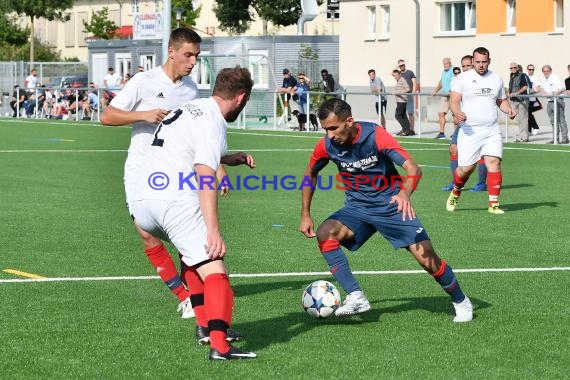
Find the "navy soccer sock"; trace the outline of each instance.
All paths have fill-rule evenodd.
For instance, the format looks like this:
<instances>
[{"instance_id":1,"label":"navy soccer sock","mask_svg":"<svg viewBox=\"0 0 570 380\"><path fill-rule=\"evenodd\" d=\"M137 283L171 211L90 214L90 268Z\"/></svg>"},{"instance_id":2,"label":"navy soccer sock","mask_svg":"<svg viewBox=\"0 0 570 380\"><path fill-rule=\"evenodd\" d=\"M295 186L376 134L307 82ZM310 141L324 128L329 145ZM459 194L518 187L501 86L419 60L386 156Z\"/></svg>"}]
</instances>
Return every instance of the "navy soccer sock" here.
<instances>
[{"instance_id":1,"label":"navy soccer sock","mask_svg":"<svg viewBox=\"0 0 570 380\"><path fill-rule=\"evenodd\" d=\"M459 284L451 267L442 259L440 268L437 272L433 274L434 279L438 282L441 286L451 297L453 302L457 303L461 302L465 299L465 295L462 290Z\"/></svg>"},{"instance_id":2,"label":"navy soccer sock","mask_svg":"<svg viewBox=\"0 0 570 380\"><path fill-rule=\"evenodd\" d=\"M349 266L347 258L345 254L340 247L339 240L328 240L319 243L319 247L322 254L329 267L330 271L337 281L347 294L352 293L350 292L361 290L360 286Z\"/></svg>"},{"instance_id":3,"label":"navy soccer sock","mask_svg":"<svg viewBox=\"0 0 570 380\"><path fill-rule=\"evenodd\" d=\"M479 161L478 170L478 183L482 184L486 184L487 180L487 175L488 171L483 159Z\"/></svg>"}]
</instances>

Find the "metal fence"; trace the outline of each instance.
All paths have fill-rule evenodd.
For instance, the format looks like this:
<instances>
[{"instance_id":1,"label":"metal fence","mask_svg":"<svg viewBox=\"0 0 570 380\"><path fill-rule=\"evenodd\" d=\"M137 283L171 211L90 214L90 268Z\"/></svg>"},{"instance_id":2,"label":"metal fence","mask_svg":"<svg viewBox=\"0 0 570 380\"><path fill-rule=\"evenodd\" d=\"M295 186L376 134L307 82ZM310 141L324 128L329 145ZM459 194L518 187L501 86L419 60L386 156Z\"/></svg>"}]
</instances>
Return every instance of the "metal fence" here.
<instances>
[{"instance_id":1,"label":"metal fence","mask_svg":"<svg viewBox=\"0 0 570 380\"><path fill-rule=\"evenodd\" d=\"M271 90L254 90L246 107L236 122L232 124L232 127L254 129L299 130L299 119L291 115L291 111L298 108L294 101L290 101L288 107L284 107L284 94L278 93ZM438 115L440 96L433 96L429 93L415 93L415 127L416 137L433 137L439 132ZM374 103L380 99L367 92L348 91L332 95L343 97L351 105L355 119L380 123L380 117L376 114ZM549 100L559 99L562 104L568 105L568 95L550 96L533 94L542 102L543 109L534 114L540 127L540 136L532 138L539 142L548 142L553 141L555 145L559 141L558 129L554 128L546 111ZM503 129L503 136L506 142L512 142L518 129L517 120L511 120L497 109L499 122ZM388 130L392 132L399 130L399 125L394 116L396 103L394 97L394 93L389 92L385 94L388 101L385 117ZM312 91L307 96L308 102L306 106L310 113L316 114L319 102L332 94L328 93ZM2 116L11 116L12 111L8 105L8 99L12 96L3 96L0 111ZM554 107L553 117L556 123L563 118L567 121L570 117L565 111L567 107L563 106L560 110L564 112L559 114L559 109ZM450 136L453 129L451 113L447 113L445 135ZM69 115L70 120L80 120L84 113L81 108L76 113ZM77 102L81 100L81 91L86 89L72 89ZM49 116L44 112L34 112L30 117L39 118ZM200 90L200 96L209 96L211 90ZM99 100L103 97L104 89L98 89ZM98 121L99 116L98 112L91 120ZM17 110L17 116L21 116L22 110ZM36 109L41 109L37 103Z\"/></svg>"}]
</instances>

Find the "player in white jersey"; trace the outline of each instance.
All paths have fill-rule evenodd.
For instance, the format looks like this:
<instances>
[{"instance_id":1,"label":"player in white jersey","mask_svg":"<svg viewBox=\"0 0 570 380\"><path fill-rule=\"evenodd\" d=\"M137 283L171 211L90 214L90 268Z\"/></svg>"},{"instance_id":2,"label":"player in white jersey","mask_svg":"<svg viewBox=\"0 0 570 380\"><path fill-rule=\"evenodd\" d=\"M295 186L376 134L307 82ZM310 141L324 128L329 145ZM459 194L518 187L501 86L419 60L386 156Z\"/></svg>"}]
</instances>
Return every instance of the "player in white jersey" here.
<instances>
[{"instance_id":1,"label":"player in white jersey","mask_svg":"<svg viewBox=\"0 0 570 380\"><path fill-rule=\"evenodd\" d=\"M462 73L456 78L451 88L450 107L454 116L454 122L460 126L457 144L458 150L458 167L453 176L453 189L448 198L446 207L449 212L456 209L461 192L465 184L474 170L478 161L482 156L488 171L487 181L489 197L488 211L493 214L503 214L504 212L499 206L498 200L502 181L501 164L503 149L502 136L498 121L496 107L513 119L517 114L505 97L503 81L498 75L488 70L490 59L489 51L482 46L473 51L473 69Z\"/></svg>"},{"instance_id":2,"label":"player in white jersey","mask_svg":"<svg viewBox=\"0 0 570 380\"><path fill-rule=\"evenodd\" d=\"M226 340L232 317L233 295L223 258L226 253L226 246L221 234L218 217L215 173L221 162L230 165L245 164L252 168L256 166L251 156L241 152L227 156L226 130L228 122L235 121L247 103L253 84L250 72L242 67L222 69L216 78L212 98L194 100L171 112L156 129L153 142L144 158L143 167L139 174L131 208L136 221L143 229L156 237L170 241L179 250L184 266L183 274L188 285L196 317L197 328L208 329L211 343L209 360L218 360L254 358L256 354L231 347Z\"/></svg>"},{"instance_id":3,"label":"player in white jersey","mask_svg":"<svg viewBox=\"0 0 570 380\"><path fill-rule=\"evenodd\" d=\"M167 60L164 64L149 71L139 73L130 80L101 115L101 123L108 125L133 125L130 145L126 162L124 179L127 207L130 203L135 189L136 179L141 169L143 160L150 145L157 125L172 110L184 103L198 97L198 88L189 76L200 52L201 37L191 29L177 28L170 36ZM162 242L138 227L135 220L135 227L143 242L145 253L161 278L180 302L178 309L184 318L190 318L194 316L188 292L179 275L175 264ZM226 174L221 167L220 175Z\"/></svg>"}]
</instances>

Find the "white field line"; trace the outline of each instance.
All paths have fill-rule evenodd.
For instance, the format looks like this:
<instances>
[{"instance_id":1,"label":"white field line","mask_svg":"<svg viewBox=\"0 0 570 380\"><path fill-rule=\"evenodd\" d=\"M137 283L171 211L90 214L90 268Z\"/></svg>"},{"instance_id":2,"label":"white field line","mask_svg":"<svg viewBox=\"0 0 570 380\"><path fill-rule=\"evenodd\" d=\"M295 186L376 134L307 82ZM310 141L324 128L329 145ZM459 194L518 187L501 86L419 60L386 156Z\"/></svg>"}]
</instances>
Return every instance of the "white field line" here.
<instances>
[{"instance_id":1,"label":"white field line","mask_svg":"<svg viewBox=\"0 0 570 380\"><path fill-rule=\"evenodd\" d=\"M62 282L85 281L118 281L141 280L158 280L159 276L110 276L108 277L59 277L39 279L0 279L0 283L19 283L42 282ZM454 269L454 273L492 273L535 272L570 271L570 267L545 267L541 268L478 268ZM264 278L297 277L330 276L330 272L286 272L282 273L257 273L229 274L233 278ZM393 270L391 271L354 271L353 273L359 275L399 275L426 274L425 270Z\"/></svg>"}]
</instances>

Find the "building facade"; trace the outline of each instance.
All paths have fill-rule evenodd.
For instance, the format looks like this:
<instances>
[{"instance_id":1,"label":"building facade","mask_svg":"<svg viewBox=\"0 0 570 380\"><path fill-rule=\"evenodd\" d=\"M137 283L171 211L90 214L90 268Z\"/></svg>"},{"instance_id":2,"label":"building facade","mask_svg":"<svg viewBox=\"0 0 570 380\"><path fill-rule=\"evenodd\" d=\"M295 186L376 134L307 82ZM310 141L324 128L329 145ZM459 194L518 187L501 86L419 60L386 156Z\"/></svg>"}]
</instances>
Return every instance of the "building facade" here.
<instances>
[{"instance_id":1,"label":"building facade","mask_svg":"<svg viewBox=\"0 0 570 380\"><path fill-rule=\"evenodd\" d=\"M442 68L442 58L450 57L454 66L458 66L463 55L470 54L476 47L483 46L490 50L492 62L490 68L507 80L509 62L516 62L524 66L530 63L536 65L538 75L543 64L550 64L555 74L566 78L570 56L563 53L570 44L570 36L567 25L570 18L569 0L431 0L427 1L411 0L341 0L340 9L340 76L346 86L365 88L368 84L367 70L373 68L391 86L390 75L398 59L406 59L408 68L418 73L422 88L435 87L439 80Z\"/></svg>"}]
</instances>

